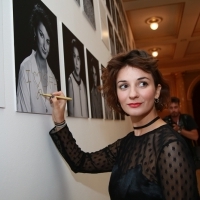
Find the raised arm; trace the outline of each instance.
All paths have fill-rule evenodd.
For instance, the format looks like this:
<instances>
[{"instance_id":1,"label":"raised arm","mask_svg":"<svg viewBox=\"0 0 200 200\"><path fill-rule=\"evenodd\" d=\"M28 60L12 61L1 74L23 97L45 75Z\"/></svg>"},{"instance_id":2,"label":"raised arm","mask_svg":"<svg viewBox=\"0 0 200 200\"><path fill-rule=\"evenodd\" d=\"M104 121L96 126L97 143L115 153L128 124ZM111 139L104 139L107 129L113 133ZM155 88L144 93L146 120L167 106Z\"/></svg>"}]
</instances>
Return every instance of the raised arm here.
<instances>
[{"instance_id":1,"label":"raised arm","mask_svg":"<svg viewBox=\"0 0 200 200\"><path fill-rule=\"evenodd\" d=\"M79 172L86 173L96 173L109 172L111 171L116 160L118 150L120 141L118 141L111 145L101 150L95 152L89 153L83 152L79 146L77 145L75 140L72 135L67 126L66 126L57 132L56 133L54 129L50 131L50 135L54 143L59 151L70 167L75 173Z\"/></svg>"},{"instance_id":2,"label":"raised arm","mask_svg":"<svg viewBox=\"0 0 200 200\"><path fill-rule=\"evenodd\" d=\"M75 173L79 172L88 173L96 173L107 172L111 171L115 162L117 156L120 143L121 139L111 145L99 151L91 153L87 153L82 151L76 143L76 142L68 128L66 124L64 127L59 130L55 128L50 131L50 136L51 136L54 143L59 151L63 157L67 162L71 168ZM52 115L54 122L58 123L62 123L65 119L64 116L66 101L64 100L59 100L55 97L52 97L50 101L51 101L52 107ZM56 92L52 94L55 96L64 96L62 92Z\"/></svg>"}]
</instances>

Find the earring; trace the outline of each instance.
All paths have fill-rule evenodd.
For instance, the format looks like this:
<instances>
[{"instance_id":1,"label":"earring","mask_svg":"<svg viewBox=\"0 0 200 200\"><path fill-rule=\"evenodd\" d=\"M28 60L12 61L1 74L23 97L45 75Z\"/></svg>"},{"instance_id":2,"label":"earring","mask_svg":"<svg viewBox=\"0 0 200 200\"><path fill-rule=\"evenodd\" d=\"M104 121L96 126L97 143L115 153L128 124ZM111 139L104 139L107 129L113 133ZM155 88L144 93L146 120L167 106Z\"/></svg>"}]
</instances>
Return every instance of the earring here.
<instances>
[{"instance_id":1,"label":"earring","mask_svg":"<svg viewBox=\"0 0 200 200\"><path fill-rule=\"evenodd\" d=\"M159 103L159 98L156 99L155 97L154 101L156 104Z\"/></svg>"}]
</instances>

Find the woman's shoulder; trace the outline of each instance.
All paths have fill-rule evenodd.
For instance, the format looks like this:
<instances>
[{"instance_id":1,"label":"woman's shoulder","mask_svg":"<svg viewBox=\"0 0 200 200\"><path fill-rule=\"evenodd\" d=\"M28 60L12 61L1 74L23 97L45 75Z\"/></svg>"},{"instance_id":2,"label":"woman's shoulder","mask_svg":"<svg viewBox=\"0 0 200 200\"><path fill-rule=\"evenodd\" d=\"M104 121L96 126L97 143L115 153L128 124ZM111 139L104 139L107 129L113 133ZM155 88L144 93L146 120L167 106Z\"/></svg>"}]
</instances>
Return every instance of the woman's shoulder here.
<instances>
[{"instance_id":1,"label":"woman's shoulder","mask_svg":"<svg viewBox=\"0 0 200 200\"><path fill-rule=\"evenodd\" d=\"M175 132L176 134L176 132L170 125L166 124L162 125L156 129L155 128L154 132L159 135L161 133L164 135L169 137L170 135L170 137L175 135L176 136Z\"/></svg>"},{"instance_id":2,"label":"woman's shoulder","mask_svg":"<svg viewBox=\"0 0 200 200\"><path fill-rule=\"evenodd\" d=\"M153 131L155 136L155 139L159 139L160 141L162 138L162 141L167 141L167 142L171 140L177 140L178 138L178 141L181 137L170 125L166 124L164 125L163 125L159 127Z\"/></svg>"},{"instance_id":3,"label":"woman's shoulder","mask_svg":"<svg viewBox=\"0 0 200 200\"><path fill-rule=\"evenodd\" d=\"M154 134L153 138L155 147L157 147L158 152L159 151L163 149L163 148L171 143L178 142L180 142L184 144L185 142L184 140L170 125L166 124L160 127L155 130L154 129Z\"/></svg>"},{"instance_id":4,"label":"woman's shoulder","mask_svg":"<svg viewBox=\"0 0 200 200\"><path fill-rule=\"evenodd\" d=\"M27 68L29 68L31 64L31 63L35 62L35 58L34 54L35 56L35 52L36 51L32 50L32 53L23 60L20 66L20 68L24 68L22 69Z\"/></svg>"}]
</instances>

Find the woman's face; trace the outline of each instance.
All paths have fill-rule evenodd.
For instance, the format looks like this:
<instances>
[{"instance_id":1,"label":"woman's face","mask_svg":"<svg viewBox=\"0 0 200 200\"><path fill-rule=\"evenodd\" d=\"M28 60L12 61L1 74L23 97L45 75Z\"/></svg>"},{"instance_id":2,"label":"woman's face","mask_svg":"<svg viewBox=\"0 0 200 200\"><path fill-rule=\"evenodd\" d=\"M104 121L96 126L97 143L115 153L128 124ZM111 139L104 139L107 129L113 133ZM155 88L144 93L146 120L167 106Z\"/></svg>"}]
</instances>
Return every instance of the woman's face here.
<instances>
[{"instance_id":1,"label":"woman's face","mask_svg":"<svg viewBox=\"0 0 200 200\"><path fill-rule=\"evenodd\" d=\"M36 31L37 45L37 51L41 57L41 58L46 59L49 53L50 49L50 38L46 29L42 22L40 22L37 27Z\"/></svg>"},{"instance_id":2,"label":"woman's face","mask_svg":"<svg viewBox=\"0 0 200 200\"><path fill-rule=\"evenodd\" d=\"M77 76L81 75L80 74L80 67L81 63L79 53L77 48L75 47L73 47L73 58L74 66L74 70Z\"/></svg>"},{"instance_id":3,"label":"woman's face","mask_svg":"<svg viewBox=\"0 0 200 200\"><path fill-rule=\"evenodd\" d=\"M94 66L92 66L92 71L93 83L96 88L97 85L97 75L96 70Z\"/></svg>"},{"instance_id":4,"label":"woman's face","mask_svg":"<svg viewBox=\"0 0 200 200\"><path fill-rule=\"evenodd\" d=\"M151 74L145 72L140 69L128 66L124 66L118 73L116 81L117 94L119 102L123 110L128 114L133 117L141 117L146 115L152 111L152 112L156 111L154 109L154 99L159 97L161 88L160 84L156 89L155 87L153 78Z\"/></svg>"}]
</instances>

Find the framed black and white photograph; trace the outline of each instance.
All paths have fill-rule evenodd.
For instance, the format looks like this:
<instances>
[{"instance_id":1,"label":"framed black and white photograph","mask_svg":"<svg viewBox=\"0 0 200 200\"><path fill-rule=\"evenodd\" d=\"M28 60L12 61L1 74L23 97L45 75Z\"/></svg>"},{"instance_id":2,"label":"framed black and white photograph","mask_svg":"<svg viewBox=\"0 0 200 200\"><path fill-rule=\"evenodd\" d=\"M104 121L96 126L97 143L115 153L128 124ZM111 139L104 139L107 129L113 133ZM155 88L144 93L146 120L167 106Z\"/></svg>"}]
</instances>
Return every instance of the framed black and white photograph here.
<instances>
[{"instance_id":1,"label":"framed black and white photograph","mask_svg":"<svg viewBox=\"0 0 200 200\"><path fill-rule=\"evenodd\" d=\"M107 19L106 19L107 17L106 10L104 6L100 0L99 3L100 16L101 32L101 38L103 42L109 51L109 37L107 23Z\"/></svg>"},{"instance_id":2,"label":"framed black and white photograph","mask_svg":"<svg viewBox=\"0 0 200 200\"><path fill-rule=\"evenodd\" d=\"M104 119L109 120L113 120L113 111L108 105L106 99L106 97L103 97L104 105ZM102 72L104 68L105 68L101 63L101 70Z\"/></svg>"},{"instance_id":3,"label":"framed black and white photograph","mask_svg":"<svg viewBox=\"0 0 200 200\"><path fill-rule=\"evenodd\" d=\"M114 0L110 0L111 5L112 19L115 26L116 27L117 27L117 23L115 9L115 5Z\"/></svg>"},{"instance_id":4,"label":"framed black and white photograph","mask_svg":"<svg viewBox=\"0 0 200 200\"><path fill-rule=\"evenodd\" d=\"M88 108L88 98L86 86L86 72L85 63L84 50L84 46L78 38L63 24L62 23L63 41L64 57L65 67L66 89L67 96L71 97L72 99L71 101L67 101L67 108L68 116L73 117L87 118L89 117Z\"/></svg>"},{"instance_id":5,"label":"framed black and white photograph","mask_svg":"<svg viewBox=\"0 0 200 200\"><path fill-rule=\"evenodd\" d=\"M113 120L113 111L108 105L105 99L104 98L104 103L105 115L105 119L108 120Z\"/></svg>"},{"instance_id":6,"label":"framed black and white photograph","mask_svg":"<svg viewBox=\"0 0 200 200\"><path fill-rule=\"evenodd\" d=\"M98 89L98 88L100 85L100 74L99 63L98 61L87 48L86 50L87 64L88 72L89 86L90 96L91 114L91 118L98 118L103 119L102 99L101 91L100 93Z\"/></svg>"},{"instance_id":7,"label":"framed black and white photograph","mask_svg":"<svg viewBox=\"0 0 200 200\"><path fill-rule=\"evenodd\" d=\"M4 86L4 69L3 54L3 8L2 1L0 0L0 107L5 107L5 96L4 91L5 93Z\"/></svg>"},{"instance_id":8,"label":"framed black and white photograph","mask_svg":"<svg viewBox=\"0 0 200 200\"><path fill-rule=\"evenodd\" d=\"M119 13L115 5L115 9L116 17L117 25L116 29L117 29L119 33L120 30L120 18Z\"/></svg>"},{"instance_id":9,"label":"framed black and white photograph","mask_svg":"<svg viewBox=\"0 0 200 200\"><path fill-rule=\"evenodd\" d=\"M120 38L122 39L122 31L123 29L121 21L118 10L117 10L115 6L116 12L117 26L118 33Z\"/></svg>"},{"instance_id":10,"label":"framed black and white photograph","mask_svg":"<svg viewBox=\"0 0 200 200\"><path fill-rule=\"evenodd\" d=\"M119 113L115 111L114 112L114 119L116 120L120 120L120 113Z\"/></svg>"},{"instance_id":11,"label":"framed black and white photograph","mask_svg":"<svg viewBox=\"0 0 200 200\"><path fill-rule=\"evenodd\" d=\"M121 120L125 120L125 114L121 114Z\"/></svg>"},{"instance_id":12,"label":"framed black and white photograph","mask_svg":"<svg viewBox=\"0 0 200 200\"><path fill-rule=\"evenodd\" d=\"M122 31L122 39L125 50L126 51L128 51L128 46L127 39L124 29Z\"/></svg>"},{"instance_id":13,"label":"framed black and white photograph","mask_svg":"<svg viewBox=\"0 0 200 200\"><path fill-rule=\"evenodd\" d=\"M36 0L13 0L13 10L14 32L15 65L16 77L16 85L17 107L18 112L46 114L51 114L52 109L48 99L40 94L46 93L50 94L53 92L60 90L60 73L59 58L58 45L57 22L57 18L46 6L42 1Z\"/></svg>"},{"instance_id":14,"label":"framed black and white photograph","mask_svg":"<svg viewBox=\"0 0 200 200\"><path fill-rule=\"evenodd\" d=\"M94 29L96 29L95 15L94 8L94 4L93 0L83 0L83 9L86 16L88 20Z\"/></svg>"},{"instance_id":15,"label":"framed black and white photograph","mask_svg":"<svg viewBox=\"0 0 200 200\"><path fill-rule=\"evenodd\" d=\"M123 52L124 52L124 50L118 35L116 32L117 31L113 31L115 32L115 38L116 52L117 54Z\"/></svg>"},{"instance_id":16,"label":"framed black and white photograph","mask_svg":"<svg viewBox=\"0 0 200 200\"><path fill-rule=\"evenodd\" d=\"M106 0L106 6L109 14L111 15L111 9L110 0Z\"/></svg>"},{"instance_id":17,"label":"framed black and white photograph","mask_svg":"<svg viewBox=\"0 0 200 200\"><path fill-rule=\"evenodd\" d=\"M120 51L120 42L117 34L115 30L114 32L115 40L115 49L117 55Z\"/></svg>"},{"instance_id":18,"label":"framed black and white photograph","mask_svg":"<svg viewBox=\"0 0 200 200\"><path fill-rule=\"evenodd\" d=\"M108 26L109 34L110 47L111 53L112 56L116 54L115 49L115 42L114 37L113 26L109 18L107 17Z\"/></svg>"}]
</instances>

